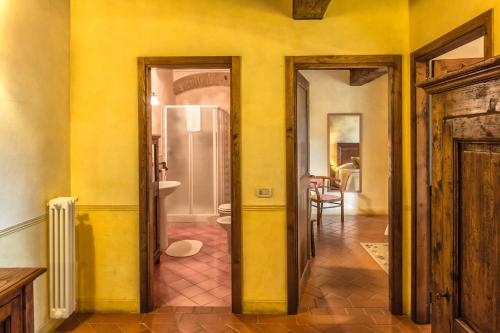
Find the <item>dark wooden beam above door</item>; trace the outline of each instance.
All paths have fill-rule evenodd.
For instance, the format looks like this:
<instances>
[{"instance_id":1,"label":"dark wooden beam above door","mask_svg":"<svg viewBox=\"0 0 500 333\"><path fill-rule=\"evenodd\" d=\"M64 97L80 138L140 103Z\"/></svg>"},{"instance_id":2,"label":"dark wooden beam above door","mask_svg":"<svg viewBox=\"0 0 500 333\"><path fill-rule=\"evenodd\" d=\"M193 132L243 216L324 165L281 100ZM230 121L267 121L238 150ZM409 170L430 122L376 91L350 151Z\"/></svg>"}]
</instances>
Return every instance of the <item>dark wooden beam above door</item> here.
<instances>
[{"instance_id":1,"label":"dark wooden beam above door","mask_svg":"<svg viewBox=\"0 0 500 333\"><path fill-rule=\"evenodd\" d=\"M361 86L374 80L387 73L387 68L354 68L350 70L350 86Z\"/></svg>"},{"instance_id":2,"label":"dark wooden beam above door","mask_svg":"<svg viewBox=\"0 0 500 333\"><path fill-rule=\"evenodd\" d=\"M321 20L324 16L325 13L331 1L332 0L293 0L293 18L296 20Z\"/></svg>"}]
</instances>

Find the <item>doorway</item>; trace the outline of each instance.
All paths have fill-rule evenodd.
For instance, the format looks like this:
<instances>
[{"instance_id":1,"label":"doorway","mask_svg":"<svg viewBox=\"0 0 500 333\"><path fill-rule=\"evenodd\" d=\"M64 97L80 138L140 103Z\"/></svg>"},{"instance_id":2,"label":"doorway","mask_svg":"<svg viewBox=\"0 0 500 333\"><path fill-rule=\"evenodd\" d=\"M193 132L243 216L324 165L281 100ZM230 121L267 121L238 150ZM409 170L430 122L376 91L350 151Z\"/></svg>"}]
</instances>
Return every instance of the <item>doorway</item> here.
<instances>
[{"instance_id":1,"label":"doorway","mask_svg":"<svg viewBox=\"0 0 500 333\"><path fill-rule=\"evenodd\" d=\"M231 306L233 313L241 313L241 223L240 152L241 133L240 118L240 57L154 57L138 59L139 113L139 188L140 294L141 312L147 312L175 300L185 302L185 306ZM201 93L208 89L218 89L205 94ZM205 170L199 170L200 165L205 165ZM200 178L202 174L210 176Z\"/></svg>"},{"instance_id":2,"label":"doorway","mask_svg":"<svg viewBox=\"0 0 500 333\"><path fill-rule=\"evenodd\" d=\"M290 314L297 313L305 280L307 279L312 252L310 246L314 238L309 218L310 214L309 200L306 196L310 193L309 136L311 130L309 122L308 107L311 99L308 91L304 89L305 84L300 84L304 71L326 71L353 70L362 77L380 77L383 73L387 73L388 109L388 135L386 140L389 158L388 167L388 229L388 303L391 314L402 314L402 185L401 108L401 55L386 55L384 56L324 56L286 57L286 120L287 128L286 139L287 159L287 242L288 310ZM338 221L337 225L347 225L348 221ZM323 132L327 126L327 121L324 121ZM346 145L344 152L348 154L349 149ZM330 169L325 161L323 167ZM322 219L319 213L317 220ZM353 188L357 188L354 181Z\"/></svg>"},{"instance_id":3,"label":"doorway","mask_svg":"<svg viewBox=\"0 0 500 333\"><path fill-rule=\"evenodd\" d=\"M411 77L411 134L412 198L411 227L412 261L411 312L413 321L420 324L429 323L431 319L430 294L432 290L431 281L431 239L430 235L431 225L431 173L432 165L431 146L432 140L431 125L432 121L431 100L426 92L421 88L417 87L418 83L434 77L442 76L449 72L477 63L492 56L492 11L490 10L462 25L434 41L413 52L410 57Z\"/></svg>"}]
</instances>

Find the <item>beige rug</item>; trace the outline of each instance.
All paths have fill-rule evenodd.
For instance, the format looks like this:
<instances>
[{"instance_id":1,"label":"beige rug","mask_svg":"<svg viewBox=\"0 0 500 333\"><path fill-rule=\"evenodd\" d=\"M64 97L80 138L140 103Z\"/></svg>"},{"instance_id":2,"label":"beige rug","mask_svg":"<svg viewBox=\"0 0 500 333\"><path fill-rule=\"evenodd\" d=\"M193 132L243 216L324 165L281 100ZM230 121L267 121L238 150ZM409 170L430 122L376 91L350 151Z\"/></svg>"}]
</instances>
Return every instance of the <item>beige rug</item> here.
<instances>
[{"instance_id":1,"label":"beige rug","mask_svg":"<svg viewBox=\"0 0 500 333\"><path fill-rule=\"evenodd\" d=\"M360 243L361 245L370 255L384 271L388 274L389 268L388 247L388 243Z\"/></svg>"},{"instance_id":2,"label":"beige rug","mask_svg":"<svg viewBox=\"0 0 500 333\"><path fill-rule=\"evenodd\" d=\"M174 257L185 257L192 256L198 253L203 245L202 241L196 240L182 240L174 242L169 246L165 252L168 255Z\"/></svg>"}]
</instances>

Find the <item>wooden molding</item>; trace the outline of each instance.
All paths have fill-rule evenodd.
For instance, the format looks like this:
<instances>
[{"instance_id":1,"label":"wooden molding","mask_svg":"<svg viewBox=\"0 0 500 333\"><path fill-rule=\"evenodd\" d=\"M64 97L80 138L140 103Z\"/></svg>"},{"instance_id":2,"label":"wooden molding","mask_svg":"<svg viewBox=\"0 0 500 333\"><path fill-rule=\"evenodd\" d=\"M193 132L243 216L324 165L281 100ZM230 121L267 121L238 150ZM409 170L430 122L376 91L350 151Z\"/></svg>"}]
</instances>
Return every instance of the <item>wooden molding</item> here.
<instances>
[{"instance_id":1,"label":"wooden molding","mask_svg":"<svg viewBox=\"0 0 500 333\"><path fill-rule=\"evenodd\" d=\"M179 79L174 82L174 94L177 95L190 90L207 87L214 86L225 86L230 87L230 73L218 72L208 72L204 73L200 73L188 75Z\"/></svg>"},{"instance_id":2,"label":"wooden molding","mask_svg":"<svg viewBox=\"0 0 500 333\"><path fill-rule=\"evenodd\" d=\"M387 73L387 68L356 68L350 70L350 86L362 86L378 78Z\"/></svg>"},{"instance_id":3,"label":"wooden molding","mask_svg":"<svg viewBox=\"0 0 500 333\"><path fill-rule=\"evenodd\" d=\"M77 205L76 207L78 212L85 211L138 211L140 206L136 205Z\"/></svg>"},{"instance_id":4,"label":"wooden molding","mask_svg":"<svg viewBox=\"0 0 500 333\"><path fill-rule=\"evenodd\" d=\"M6 228L1 230L0 231L0 238L4 237L11 234L18 232L30 227L46 221L47 220L47 216L45 214L28 220L17 224Z\"/></svg>"},{"instance_id":5,"label":"wooden molding","mask_svg":"<svg viewBox=\"0 0 500 333\"><path fill-rule=\"evenodd\" d=\"M243 205L242 208L243 211L281 211L286 209L286 205Z\"/></svg>"},{"instance_id":6,"label":"wooden molding","mask_svg":"<svg viewBox=\"0 0 500 333\"><path fill-rule=\"evenodd\" d=\"M433 78L426 80L415 85L416 87L425 89L426 92L430 94L434 94L450 90L480 82L488 81L498 77L500 72L500 56L491 58L484 61L457 71L451 72L441 77Z\"/></svg>"},{"instance_id":7,"label":"wooden molding","mask_svg":"<svg viewBox=\"0 0 500 333\"><path fill-rule=\"evenodd\" d=\"M323 18L328 7L331 1L332 0L293 0L293 18L296 20L319 20Z\"/></svg>"}]
</instances>

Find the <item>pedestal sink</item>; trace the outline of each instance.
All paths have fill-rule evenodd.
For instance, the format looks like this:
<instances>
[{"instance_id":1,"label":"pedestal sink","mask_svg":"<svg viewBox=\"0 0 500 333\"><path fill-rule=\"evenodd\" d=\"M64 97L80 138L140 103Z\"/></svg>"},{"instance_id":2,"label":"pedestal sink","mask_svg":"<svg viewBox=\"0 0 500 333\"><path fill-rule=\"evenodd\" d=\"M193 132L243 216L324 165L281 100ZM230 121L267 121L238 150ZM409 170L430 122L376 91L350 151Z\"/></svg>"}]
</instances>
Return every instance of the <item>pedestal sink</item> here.
<instances>
[{"instance_id":1,"label":"pedestal sink","mask_svg":"<svg viewBox=\"0 0 500 333\"><path fill-rule=\"evenodd\" d=\"M168 246L168 230L167 209L168 211L167 197L175 191L181 184L179 181L159 181L159 191L161 210L162 215L160 221L160 247L162 251L166 250Z\"/></svg>"}]
</instances>

